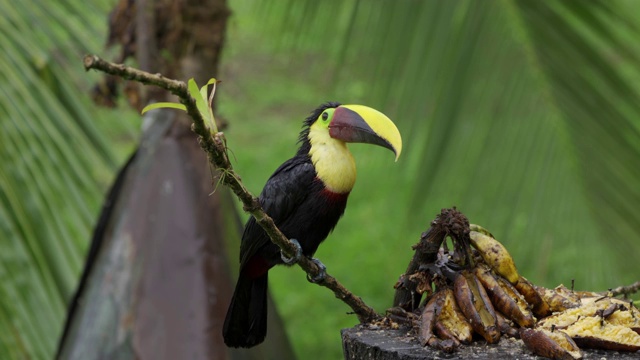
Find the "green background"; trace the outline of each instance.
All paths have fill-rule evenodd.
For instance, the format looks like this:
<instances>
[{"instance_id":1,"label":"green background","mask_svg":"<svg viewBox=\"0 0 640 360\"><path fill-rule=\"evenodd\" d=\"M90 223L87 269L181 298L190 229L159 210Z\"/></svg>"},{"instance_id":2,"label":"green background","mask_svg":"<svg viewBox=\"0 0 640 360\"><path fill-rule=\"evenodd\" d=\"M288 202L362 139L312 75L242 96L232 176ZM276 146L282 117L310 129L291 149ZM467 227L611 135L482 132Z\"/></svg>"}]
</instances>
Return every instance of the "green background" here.
<instances>
[{"instance_id":1,"label":"green background","mask_svg":"<svg viewBox=\"0 0 640 360\"><path fill-rule=\"evenodd\" d=\"M640 32L640 14L634 1L297 1L269 1L229 0L232 11L220 74L210 74L223 81L217 91L219 114L231 122L226 132L235 167L250 190L257 194L274 169L294 153L302 121L318 104L330 100L368 105L382 111L395 121L403 135L404 151L397 164L386 150L364 145L352 145L359 177L344 218L316 254L336 278L380 312L392 304L393 285L409 261L411 247L441 208L456 206L473 221L491 230L511 252L521 273L537 284L551 287L575 279L576 289L602 290L640 280L640 226L636 212L640 199ZM110 1L11 2L0 0L0 55L0 334L0 358L51 358L64 318L65 304L73 292L100 204L115 172L136 145L140 116L126 109L108 110L92 105L88 92L100 74L83 72L80 58L86 51L108 56L103 47ZM297 354L302 358L341 358L340 329L358 322L328 290L307 283L300 269L275 268L270 277L272 289Z\"/></svg>"}]
</instances>

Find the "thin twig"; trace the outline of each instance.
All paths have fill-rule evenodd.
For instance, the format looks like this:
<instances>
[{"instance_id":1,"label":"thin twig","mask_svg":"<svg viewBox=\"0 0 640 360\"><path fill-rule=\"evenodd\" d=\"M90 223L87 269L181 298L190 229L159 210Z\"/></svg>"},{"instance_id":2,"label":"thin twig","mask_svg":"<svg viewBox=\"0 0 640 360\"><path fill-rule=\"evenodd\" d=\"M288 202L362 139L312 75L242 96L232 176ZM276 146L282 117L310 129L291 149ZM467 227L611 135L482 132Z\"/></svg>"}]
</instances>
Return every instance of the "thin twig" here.
<instances>
[{"instance_id":1,"label":"thin twig","mask_svg":"<svg viewBox=\"0 0 640 360\"><path fill-rule=\"evenodd\" d=\"M629 295L634 294L640 291L640 281L639 281L627 286L620 286L610 290L610 291L605 292L612 295L610 296L617 296L621 295L625 296L625 297Z\"/></svg>"},{"instance_id":2,"label":"thin twig","mask_svg":"<svg viewBox=\"0 0 640 360\"><path fill-rule=\"evenodd\" d=\"M85 55L84 64L86 70L93 69L148 85L155 85L168 91L180 98L180 102L186 106L187 112L193 121L192 129L198 136L198 141L202 149L207 153L210 163L224 173L221 182L232 190L244 205L244 209L252 215L268 235L273 243L280 247L286 256L291 257L295 254L295 247L282 233L276 226L272 219L264 212L257 198L252 195L245 187L229 161L224 134L219 132L212 135L206 127L205 122L197 108L195 100L189 93L187 85L183 82L166 78L159 74L152 74L120 64L115 64L104 60L95 55ZM335 296L351 307L362 323L371 321L379 317L375 310L364 303L361 298L354 295L333 277L326 273L325 280L317 284L328 288L333 291ZM318 276L320 270L316 264L306 257L302 257L297 264L312 277Z\"/></svg>"}]
</instances>

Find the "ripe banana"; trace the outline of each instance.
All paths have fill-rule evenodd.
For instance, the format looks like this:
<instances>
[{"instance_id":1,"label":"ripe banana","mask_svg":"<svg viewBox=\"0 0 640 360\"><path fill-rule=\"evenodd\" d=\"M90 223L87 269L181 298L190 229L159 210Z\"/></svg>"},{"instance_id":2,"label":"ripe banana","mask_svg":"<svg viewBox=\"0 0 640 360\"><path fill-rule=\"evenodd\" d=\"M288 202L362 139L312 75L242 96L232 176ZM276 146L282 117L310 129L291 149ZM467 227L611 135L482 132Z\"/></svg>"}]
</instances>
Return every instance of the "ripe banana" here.
<instances>
[{"instance_id":1,"label":"ripe banana","mask_svg":"<svg viewBox=\"0 0 640 360\"><path fill-rule=\"evenodd\" d=\"M503 277L513 284L515 284L518 280L519 276L513 259L505 247L493 237L476 231L471 231L470 234L471 243L480 253L486 264L490 266L497 274Z\"/></svg>"},{"instance_id":2,"label":"ripe banana","mask_svg":"<svg viewBox=\"0 0 640 360\"><path fill-rule=\"evenodd\" d=\"M549 306L552 312L559 312L580 306L580 297L577 292L572 291L568 289L563 285L560 285L553 289L549 289L538 287L537 290L540 295Z\"/></svg>"},{"instance_id":3,"label":"ripe banana","mask_svg":"<svg viewBox=\"0 0 640 360\"><path fill-rule=\"evenodd\" d=\"M520 337L519 330L514 327L512 322L504 317L500 312L496 312L497 324L499 329L501 333L509 337L519 339Z\"/></svg>"},{"instance_id":4,"label":"ripe banana","mask_svg":"<svg viewBox=\"0 0 640 360\"><path fill-rule=\"evenodd\" d=\"M483 266L479 266L474 269L475 274L484 286L491 298L493 304L497 310L522 327L531 327L535 324L535 320L525 300L510 283L500 277L497 278L492 275L491 270Z\"/></svg>"},{"instance_id":5,"label":"ripe banana","mask_svg":"<svg viewBox=\"0 0 640 360\"><path fill-rule=\"evenodd\" d=\"M520 334L521 338L525 344L531 351L537 355L553 359L560 359L567 360L582 359L582 354L578 346L567 334L560 330L551 331L546 329L538 329L520 328Z\"/></svg>"},{"instance_id":6,"label":"ripe banana","mask_svg":"<svg viewBox=\"0 0 640 360\"><path fill-rule=\"evenodd\" d=\"M543 318L551 314L551 310L549 306L542 296L538 293L533 285L524 277L520 276L518 280L514 285L518 292L523 295L523 296L527 302L532 308L534 315L538 318Z\"/></svg>"},{"instance_id":7,"label":"ripe banana","mask_svg":"<svg viewBox=\"0 0 640 360\"><path fill-rule=\"evenodd\" d=\"M438 336L438 337L442 339L451 341L453 345L454 348L458 348L461 344L461 343L452 331L443 324L442 322L436 321L434 327L435 332Z\"/></svg>"},{"instance_id":8,"label":"ripe banana","mask_svg":"<svg viewBox=\"0 0 640 360\"><path fill-rule=\"evenodd\" d=\"M438 301L443 296L439 293L434 294L431 298L427 303L421 315L420 320L420 327L419 336L422 346L431 345L437 338L433 332L434 325L439 311Z\"/></svg>"},{"instance_id":9,"label":"ripe banana","mask_svg":"<svg viewBox=\"0 0 640 360\"><path fill-rule=\"evenodd\" d=\"M475 231L483 234L486 235L495 239L495 237L493 234L483 227L477 224L470 224L469 228L471 232L472 231Z\"/></svg>"},{"instance_id":10,"label":"ripe banana","mask_svg":"<svg viewBox=\"0 0 640 360\"><path fill-rule=\"evenodd\" d=\"M598 295L580 299L579 305L555 314L544 319L537 324L539 328L552 329L561 329L574 339L578 345L585 347L624 351L640 351L640 335L635 329L640 327L640 311L623 300Z\"/></svg>"},{"instance_id":11,"label":"ripe banana","mask_svg":"<svg viewBox=\"0 0 640 360\"><path fill-rule=\"evenodd\" d=\"M466 344L472 342L473 329L462 313L456 302L452 288L446 288L440 291L444 293L443 306L437 320L437 324L444 328L455 337L458 341ZM447 335L444 335L443 338L447 338ZM437 326L436 330L440 330Z\"/></svg>"},{"instance_id":12,"label":"ripe banana","mask_svg":"<svg viewBox=\"0 0 640 360\"><path fill-rule=\"evenodd\" d=\"M456 277L454 284L454 295L457 303L474 330L486 339L487 343L495 343L499 341L500 333L497 324L496 314L492 304L484 288L475 275L466 270L462 270Z\"/></svg>"},{"instance_id":13,"label":"ripe banana","mask_svg":"<svg viewBox=\"0 0 640 360\"><path fill-rule=\"evenodd\" d=\"M590 317L583 317L565 330L567 334L573 338L578 345L587 348L604 349L618 351L628 351L633 352L640 351L640 335L630 328L624 326L612 324L596 316Z\"/></svg>"},{"instance_id":14,"label":"ripe banana","mask_svg":"<svg viewBox=\"0 0 640 360\"><path fill-rule=\"evenodd\" d=\"M450 339L442 340L438 338L434 332L436 321L444 305L444 299L445 295L443 291L439 291L430 298L425 307L420 318L419 336L422 346L428 346L450 353L454 351L457 343Z\"/></svg>"}]
</instances>

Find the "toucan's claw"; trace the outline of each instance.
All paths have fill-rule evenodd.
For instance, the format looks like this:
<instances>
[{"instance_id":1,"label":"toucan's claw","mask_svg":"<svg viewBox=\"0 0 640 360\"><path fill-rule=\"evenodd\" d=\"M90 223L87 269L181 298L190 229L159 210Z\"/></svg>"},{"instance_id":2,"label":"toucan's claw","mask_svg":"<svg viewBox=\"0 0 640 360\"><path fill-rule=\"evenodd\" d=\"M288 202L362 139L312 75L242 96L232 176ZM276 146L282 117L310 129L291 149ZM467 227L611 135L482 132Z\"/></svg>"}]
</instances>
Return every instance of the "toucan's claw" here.
<instances>
[{"instance_id":1,"label":"toucan's claw","mask_svg":"<svg viewBox=\"0 0 640 360\"><path fill-rule=\"evenodd\" d=\"M316 276L312 277L311 278L309 274L307 274L307 280L312 283L318 283L323 282L326 276L326 266L319 260L315 258L311 258L310 260L316 264L320 270L318 274Z\"/></svg>"},{"instance_id":2,"label":"toucan's claw","mask_svg":"<svg viewBox=\"0 0 640 360\"><path fill-rule=\"evenodd\" d=\"M281 258L286 265L292 265L298 262L302 256L302 250L301 246L297 240L295 239L290 239L291 243L293 243L296 248L296 252L294 256L290 258L286 257L282 250L281 251Z\"/></svg>"}]
</instances>

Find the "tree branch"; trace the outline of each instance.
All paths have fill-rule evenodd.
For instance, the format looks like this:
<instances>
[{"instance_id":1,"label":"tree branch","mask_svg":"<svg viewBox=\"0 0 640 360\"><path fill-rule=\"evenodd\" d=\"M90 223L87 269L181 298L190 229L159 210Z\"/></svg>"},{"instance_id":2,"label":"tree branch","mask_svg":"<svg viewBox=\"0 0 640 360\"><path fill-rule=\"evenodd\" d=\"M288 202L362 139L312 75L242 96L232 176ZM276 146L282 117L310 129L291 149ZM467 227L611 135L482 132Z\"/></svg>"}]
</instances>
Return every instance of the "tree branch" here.
<instances>
[{"instance_id":1,"label":"tree branch","mask_svg":"<svg viewBox=\"0 0 640 360\"><path fill-rule=\"evenodd\" d=\"M640 281L639 281L627 286L620 286L610 290L607 292L602 292L606 294L609 293L613 296L617 296L622 295L626 297L629 295L634 294L640 291Z\"/></svg>"},{"instance_id":2,"label":"tree branch","mask_svg":"<svg viewBox=\"0 0 640 360\"><path fill-rule=\"evenodd\" d=\"M212 135L206 127L205 122L197 108L195 100L189 93L187 86L184 82L168 79L159 74L152 74L120 64L115 64L104 60L95 55L85 55L84 60L84 66L86 70L95 69L103 72L147 85L154 85L164 89L179 97L181 103L185 105L188 114L193 120L192 129L198 136L199 145L207 153L210 163L222 172L221 182L232 190L244 205L244 209L252 215L268 235L273 243L280 247L286 256L291 257L295 254L295 247L276 226L272 219L264 212L257 198L252 195L245 187L229 161L224 134L220 132ZM326 273L325 280L317 284L331 289L335 296L351 307L362 323L371 321L379 317L375 310L364 303L361 298L354 295L333 277ZM316 264L306 257L302 257L297 264L308 274L312 277L317 276L320 270Z\"/></svg>"}]
</instances>

